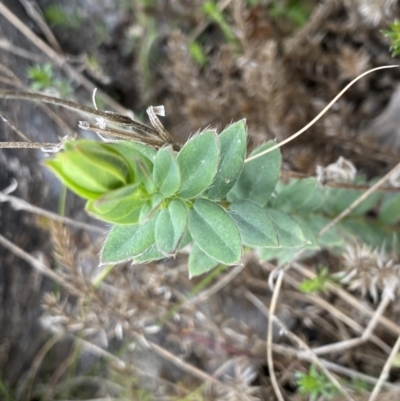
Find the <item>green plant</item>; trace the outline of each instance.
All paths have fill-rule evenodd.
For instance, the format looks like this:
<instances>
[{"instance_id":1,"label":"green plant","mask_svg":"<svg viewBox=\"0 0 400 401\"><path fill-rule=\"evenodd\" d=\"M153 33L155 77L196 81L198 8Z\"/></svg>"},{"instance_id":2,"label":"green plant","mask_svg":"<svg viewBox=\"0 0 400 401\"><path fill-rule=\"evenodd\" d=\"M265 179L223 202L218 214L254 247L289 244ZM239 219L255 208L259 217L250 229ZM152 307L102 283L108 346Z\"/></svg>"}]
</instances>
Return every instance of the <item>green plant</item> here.
<instances>
[{"instance_id":1,"label":"green plant","mask_svg":"<svg viewBox=\"0 0 400 401\"><path fill-rule=\"evenodd\" d=\"M53 88L59 93L62 98L65 98L70 96L72 92L72 86L70 82L66 80L54 78L54 74L53 67L51 63L46 63L42 65L35 65L27 69L27 76L31 81L31 88L36 91L40 91Z\"/></svg>"},{"instance_id":2,"label":"green plant","mask_svg":"<svg viewBox=\"0 0 400 401\"><path fill-rule=\"evenodd\" d=\"M400 21L396 21L392 23L389 23L389 29L387 30L382 30L383 35L390 38L391 40L391 44L390 49L392 52L392 57L394 57L400 54Z\"/></svg>"},{"instance_id":3,"label":"green plant","mask_svg":"<svg viewBox=\"0 0 400 401\"><path fill-rule=\"evenodd\" d=\"M228 42L234 43L236 39L231 27L227 21L226 21L225 17L214 0L207 0L203 6L203 12L207 17L218 25L225 37Z\"/></svg>"},{"instance_id":4,"label":"green plant","mask_svg":"<svg viewBox=\"0 0 400 401\"><path fill-rule=\"evenodd\" d=\"M77 12L70 10L66 10L58 5L53 4L48 6L44 10L44 17L51 27L60 27L75 30L79 29L82 24L82 20Z\"/></svg>"},{"instance_id":5,"label":"green plant","mask_svg":"<svg viewBox=\"0 0 400 401\"><path fill-rule=\"evenodd\" d=\"M311 7L301 1L297 0L290 0L285 2L279 1L274 1L268 8L269 13L273 18L278 19L285 19L289 20L292 24L298 27L304 26L307 22L309 18L311 11Z\"/></svg>"},{"instance_id":6,"label":"green plant","mask_svg":"<svg viewBox=\"0 0 400 401\"><path fill-rule=\"evenodd\" d=\"M319 185L316 178L297 179L284 183L279 180L281 169L281 155L278 148L266 153L275 143L269 142L254 150L250 156L257 158L245 160L247 137L245 122L239 121L229 126L218 135L214 130L206 130L193 137L177 152L169 146L158 149L134 142L103 143L85 140L67 141L64 145L65 151L46 163L68 188L87 200L86 210L99 219L114 224L101 250L101 263L113 264L125 261L140 263L172 256L188 244L192 245L189 260L189 275L194 276L207 272L219 264L230 265L240 263L243 253L249 248L257 248L260 258L264 260L276 258L281 262L289 261L298 252L314 252L322 247L341 248L352 238L356 237L373 247L390 247L397 235L396 224L400 219L400 214L386 219L388 209L399 203L400 195L374 193L329 231L320 236L321 230L338 214L347 208L363 193L362 189L326 187ZM327 278L323 273L318 282L312 284L321 289ZM365 214L373 208L379 210L377 219Z\"/></svg>"},{"instance_id":7,"label":"green plant","mask_svg":"<svg viewBox=\"0 0 400 401\"><path fill-rule=\"evenodd\" d=\"M4 382L2 377L0 376L0 398L6 401L11 401L15 399L15 397L13 393L8 387L6 383Z\"/></svg>"},{"instance_id":8,"label":"green plant","mask_svg":"<svg viewBox=\"0 0 400 401\"><path fill-rule=\"evenodd\" d=\"M332 399L337 393L337 389L333 385L324 375L319 373L313 364L310 368L308 373L296 372L297 383L299 390L299 394L309 396L309 401L314 401L322 396L326 399Z\"/></svg>"},{"instance_id":9,"label":"green plant","mask_svg":"<svg viewBox=\"0 0 400 401\"><path fill-rule=\"evenodd\" d=\"M327 267L322 267L316 276L312 279L305 279L300 283L299 290L304 293L327 292L326 285L330 283L334 282L330 275L329 271Z\"/></svg>"}]
</instances>

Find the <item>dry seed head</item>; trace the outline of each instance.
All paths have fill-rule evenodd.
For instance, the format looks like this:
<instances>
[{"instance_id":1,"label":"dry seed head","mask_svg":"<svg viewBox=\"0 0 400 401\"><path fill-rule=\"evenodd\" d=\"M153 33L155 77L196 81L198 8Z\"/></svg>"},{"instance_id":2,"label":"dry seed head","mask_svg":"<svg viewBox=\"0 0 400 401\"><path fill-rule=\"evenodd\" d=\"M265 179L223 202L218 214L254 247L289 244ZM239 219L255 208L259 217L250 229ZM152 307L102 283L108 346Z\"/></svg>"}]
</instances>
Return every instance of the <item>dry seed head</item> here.
<instances>
[{"instance_id":1,"label":"dry seed head","mask_svg":"<svg viewBox=\"0 0 400 401\"><path fill-rule=\"evenodd\" d=\"M357 244L348 246L342 256L344 269L340 274L342 283L348 284L351 290L359 289L364 297L368 291L376 303L378 296L378 292L383 292L384 295L389 295L393 300L399 287L400 281L400 262L396 255L387 254L384 250L372 250L365 245L361 246Z\"/></svg>"},{"instance_id":2,"label":"dry seed head","mask_svg":"<svg viewBox=\"0 0 400 401\"><path fill-rule=\"evenodd\" d=\"M316 171L318 182L323 183L327 181L332 181L344 183L353 181L357 173L357 170L353 163L341 156L336 162L325 167L321 166L317 166Z\"/></svg>"},{"instance_id":3,"label":"dry seed head","mask_svg":"<svg viewBox=\"0 0 400 401\"><path fill-rule=\"evenodd\" d=\"M362 18L368 25L377 26L385 16L390 16L391 9L395 2L395 0L358 0L358 11Z\"/></svg>"},{"instance_id":4,"label":"dry seed head","mask_svg":"<svg viewBox=\"0 0 400 401\"><path fill-rule=\"evenodd\" d=\"M369 56L367 52L362 48L356 51L355 49L349 46L344 46L341 50L341 56L338 60L338 63L340 71L340 75L341 79L353 79L369 68Z\"/></svg>"}]
</instances>

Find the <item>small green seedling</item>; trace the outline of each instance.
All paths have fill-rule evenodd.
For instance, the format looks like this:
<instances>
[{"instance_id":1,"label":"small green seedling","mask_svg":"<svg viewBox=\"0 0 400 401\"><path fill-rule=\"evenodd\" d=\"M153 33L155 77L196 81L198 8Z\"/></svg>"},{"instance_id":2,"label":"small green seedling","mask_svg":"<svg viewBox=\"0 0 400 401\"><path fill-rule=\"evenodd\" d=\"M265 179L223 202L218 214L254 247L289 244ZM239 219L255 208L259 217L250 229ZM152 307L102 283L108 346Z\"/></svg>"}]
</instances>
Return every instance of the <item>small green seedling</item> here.
<instances>
[{"instance_id":1,"label":"small green seedling","mask_svg":"<svg viewBox=\"0 0 400 401\"><path fill-rule=\"evenodd\" d=\"M319 397L323 397L328 400L333 398L336 395L338 395L338 391L330 381L322 374L318 372L313 364L310 368L308 373L296 372L296 380L299 392L302 395L308 396L310 401L316 401Z\"/></svg>"},{"instance_id":2,"label":"small green seedling","mask_svg":"<svg viewBox=\"0 0 400 401\"><path fill-rule=\"evenodd\" d=\"M392 57L394 57L400 54L400 21L396 21L392 23L389 23L389 29L387 30L382 30L383 35L390 38L391 39L391 43L390 50L392 53Z\"/></svg>"},{"instance_id":3,"label":"small green seedling","mask_svg":"<svg viewBox=\"0 0 400 401\"><path fill-rule=\"evenodd\" d=\"M317 275L312 279L305 279L300 283L299 288L300 291L307 294L316 293L320 292L321 293L325 293L327 290L326 285L335 282L330 275L329 271L327 267L322 267Z\"/></svg>"},{"instance_id":4,"label":"small green seedling","mask_svg":"<svg viewBox=\"0 0 400 401\"><path fill-rule=\"evenodd\" d=\"M27 76L31 81L31 88L36 91L42 91L50 89L56 90L62 98L66 98L70 96L72 92L72 86L70 82L62 79L58 79L54 77L53 67L51 63L46 63L42 65L35 65L27 69Z\"/></svg>"}]
</instances>

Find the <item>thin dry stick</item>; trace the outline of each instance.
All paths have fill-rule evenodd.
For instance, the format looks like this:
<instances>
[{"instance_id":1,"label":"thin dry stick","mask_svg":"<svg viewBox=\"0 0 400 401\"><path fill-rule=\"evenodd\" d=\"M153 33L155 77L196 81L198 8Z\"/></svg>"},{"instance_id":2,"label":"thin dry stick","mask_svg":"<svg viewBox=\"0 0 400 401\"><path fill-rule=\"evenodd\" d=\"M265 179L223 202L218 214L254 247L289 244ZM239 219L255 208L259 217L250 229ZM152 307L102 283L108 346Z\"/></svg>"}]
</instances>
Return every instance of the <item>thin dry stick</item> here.
<instances>
[{"instance_id":1,"label":"thin dry stick","mask_svg":"<svg viewBox=\"0 0 400 401\"><path fill-rule=\"evenodd\" d=\"M272 147L246 159L245 162L246 163L252 160L254 160L274 150L286 144L294 139L299 136L318 121L333 105L349 88L359 80L365 76L373 72L384 69L399 67L399 65L393 65L389 66L385 66L379 67L369 70L364 73L360 75L352 81L331 101L314 119L301 129L294 134L288 138L273 146Z\"/></svg>"},{"instance_id":2,"label":"thin dry stick","mask_svg":"<svg viewBox=\"0 0 400 401\"><path fill-rule=\"evenodd\" d=\"M54 148L58 146L60 144L55 143L29 142L0 142L0 148L5 149L17 149L24 148L33 149Z\"/></svg>"},{"instance_id":3,"label":"thin dry stick","mask_svg":"<svg viewBox=\"0 0 400 401\"><path fill-rule=\"evenodd\" d=\"M180 308L187 306L191 304L197 304L202 302L208 299L219 291L236 277L245 267L245 262L244 264L239 265L232 269L225 275L213 285L209 288L199 293L194 297L189 299L182 304Z\"/></svg>"},{"instance_id":4,"label":"thin dry stick","mask_svg":"<svg viewBox=\"0 0 400 401\"><path fill-rule=\"evenodd\" d=\"M348 377L352 379L356 378L375 385L378 381L378 379L359 372L355 370L348 368L342 366L326 360L322 358L317 359L328 369L337 373ZM313 363L313 357L309 354L305 354L299 353L299 351L293 348L286 345L283 346L278 344L274 344L273 351L283 355L291 356L296 357L301 360ZM393 390L400 390L400 386L397 386L391 383L384 382L383 387Z\"/></svg>"},{"instance_id":5,"label":"thin dry stick","mask_svg":"<svg viewBox=\"0 0 400 401\"><path fill-rule=\"evenodd\" d=\"M158 376L152 375L151 373L144 371L133 365L128 362L121 359L115 355L100 347L84 339L78 337L68 332L67 336L71 338L81 345L86 349L92 352L98 356L103 357L109 361L113 362L117 366L122 369L128 368L142 375L153 378L160 382L164 383L175 388L184 394L188 394L188 390L174 383L168 381Z\"/></svg>"},{"instance_id":6,"label":"thin dry stick","mask_svg":"<svg viewBox=\"0 0 400 401\"><path fill-rule=\"evenodd\" d=\"M43 14L38 5L30 0L18 0L24 6L25 10L28 15L36 24L39 27L43 34L56 52L62 54L62 49L53 33L46 22L45 18L44 18Z\"/></svg>"},{"instance_id":7,"label":"thin dry stick","mask_svg":"<svg viewBox=\"0 0 400 401\"><path fill-rule=\"evenodd\" d=\"M39 56L36 54L19 47L12 44L7 40L3 38L0 38L0 49L8 52L17 56L39 63L43 63L47 60L43 57Z\"/></svg>"},{"instance_id":8,"label":"thin dry stick","mask_svg":"<svg viewBox=\"0 0 400 401\"><path fill-rule=\"evenodd\" d=\"M31 140L24 134L12 123L8 117L4 112L0 110L0 117L10 128L16 132L16 134L26 141L31 142Z\"/></svg>"},{"instance_id":9,"label":"thin dry stick","mask_svg":"<svg viewBox=\"0 0 400 401\"><path fill-rule=\"evenodd\" d=\"M388 358L383 368L378 381L375 386L370 396L369 401L375 401L380 391L383 384L386 380L389 374L390 370L392 366L392 362L398 353L400 348L400 336L399 336L393 348L391 353Z\"/></svg>"},{"instance_id":10,"label":"thin dry stick","mask_svg":"<svg viewBox=\"0 0 400 401\"><path fill-rule=\"evenodd\" d=\"M372 318L376 312L367 305L363 304L358 300L342 288L327 283L326 285L327 289L340 297L347 303ZM397 335L400 335L400 326L384 316L379 317L379 323L381 324L389 330ZM311 279L315 279L315 274L308 269L302 266L301 264L295 262L291 265L297 270L304 276Z\"/></svg>"},{"instance_id":11,"label":"thin dry stick","mask_svg":"<svg viewBox=\"0 0 400 401\"><path fill-rule=\"evenodd\" d=\"M275 315L271 316L270 312L266 306L253 294L249 291L246 291L245 296L269 319L273 318L274 322L278 323L278 324L285 335L300 347L306 349L307 355L310 355L313 363L316 364L335 386L344 396L348 401L354 401L341 385L337 379L333 376L320 360L310 347L299 337L287 329L283 322L278 318ZM297 355L301 355L300 353Z\"/></svg>"},{"instance_id":12,"label":"thin dry stick","mask_svg":"<svg viewBox=\"0 0 400 401\"><path fill-rule=\"evenodd\" d=\"M8 240L0 234L0 244L2 245L14 254L24 260L29 264L37 271L41 274L51 279L63 287L73 295L80 295L79 290L77 289L71 284L66 281L59 275L43 263L38 260L34 258L19 247Z\"/></svg>"},{"instance_id":13,"label":"thin dry stick","mask_svg":"<svg viewBox=\"0 0 400 401\"><path fill-rule=\"evenodd\" d=\"M362 344L368 341L372 336L373 331L378 323L380 318L391 301L390 295L386 295L382 300L373 317L366 328L360 337L342 341L313 349L313 352L318 354L330 352L334 352L343 351L347 349L353 348Z\"/></svg>"},{"instance_id":14,"label":"thin dry stick","mask_svg":"<svg viewBox=\"0 0 400 401\"><path fill-rule=\"evenodd\" d=\"M69 127L59 115L52 110L46 105L42 103L38 103L39 107L66 133L76 138L76 133ZM30 91L18 77L4 65L0 64L0 70L6 74L7 76L11 77L13 82L11 82L8 84L20 90L29 92ZM0 80L4 81L0 76Z\"/></svg>"},{"instance_id":15,"label":"thin dry stick","mask_svg":"<svg viewBox=\"0 0 400 401\"><path fill-rule=\"evenodd\" d=\"M366 341L370 338L380 319L386 309L389 305L392 300L391 296L389 294L385 294L380 303L373 316L361 337L361 340Z\"/></svg>"},{"instance_id":16,"label":"thin dry stick","mask_svg":"<svg viewBox=\"0 0 400 401\"><path fill-rule=\"evenodd\" d=\"M273 324L275 311L282 282L283 280L284 272L285 271L281 270L278 275L275 285L272 298L269 312L268 325L267 338L266 349L268 369L274 391L279 401L284 401L284 399L278 384L274 369L272 351Z\"/></svg>"},{"instance_id":17,"label":"thin dry stick","mask_svg":"<svg viewBox=\"0 0 400 401\"><path fill-rule=\"evenodd\" d=\"M330 314L354 330L362 335L364 335L366 329L354 320L318 295L319 294L307 295L294 293L290 296L300 299L315 303L318 306L326 310ZM340 351L340 344L355 340L359 342L360 338L354 339L339 342L332 344L311 349L315 354L319 355L331 352ZM388 354L392 351L390 347L378 337L370 333L370 340ZM300 283L287 275L283 279L292 286L297 289ZM377 319L379 319L379 315Z\"/></svg>"},{"instance_id":18,"label":"thin dry stick","mask_svg":"<svg viewBox=\"0 0 400 401\"><path fill-rule=\"evenodd\" d=\"M96 87L86 78L72 67L65 58L57 53L42 40L14 14L0 1L0 13L29 40L51 59L71 77L83 86L91 93ZM126 114L127 110L120 105L112 98L103 92L100 93L104 101L116 111L122 114Z\"/></svg>"},{"instance_id":19,"label":"thin dry stick","mask_svg":"<svg viewBox=\"0 0 400 401\"><path fill-rule=\"evenodd\" d=\"M126 125L146 134L153 136L158 136L156 130L146 125L135 121L126 115L97 110L71 101L37 93L28 92L11 90L0 90L0 98L6 99L29 100L39 102L47 103L67 108L79 112L98 116L109 122Z\"/></svg>"},{"instance_id":20,"label":"thin dry stick","mask_svg":"<svg viewBox=\"0 0 400 401\"><path fill-rule=\"evenodd\" d=\"M166 144L164 141L158 138L154 137L150 137L136 134L132 132L125 131L119 130L112 128L101 128L97 125L89 123L85 121L78 124L81 129L88 130L95 132L98 134L111 136L117 138L127 140L133 140L135 139L146 143L155 147L160 147Z\"/></svg>"},{"instance_id":21,"label":"thin dry stick","mask_svg":"<svg viewBox=\"0 0 400 401\"><path fill-rule=\"evenodd\" d=\"M27 374L26 381L29 386L25 399L27 401L31 400L31 394L33 385L33 381L41 365L43 360L48 353L53 347L62 337L59 333L55 334L44 344L35 357L33 362Z\"/></svg>"},{"instance_id":22,"label":"thin dry stick","mask_svg":"<svg viewBox=\"0 0 400 401\"><path fill-rule=\"evenodd\" d=\"M400 163L390 171L383 177L358 198L347 208L335 218L321 230L318 234L318 236L321 236L329 230L336 224L341 220L348 215L361 203L366 199L380 187L389 180L392 175L394 175L400 171Z\"/></svg>"},{"instance_id":23,"label":"thin dry stick","mask_svg":"<svg viewBox=\"0 0 400 401\"><path fill-rule=\"evenodd\" d=\"M33 205L21 199L4 193L0 191L0 202L9 202L12 207L16 210L22 210L39 215L43 216L52 220L73 226L77 228L85 229L91 231L100 233L104 233L104 229L93 225L81 222L76 221L70 218L53 213L39 207Z\"/></svg>"},{"instance_id":24,"label":"thin dry stick","mask_svg":"<svg viewBox=\"0 0 400 401\"><path fill-rule=\"evenodd\" d=\"M150 341L146 340L152 349L160 356L168 360L185 371L202 380L206 382L210 382L221 386L230 390L230 391L234 390L233 388L215 378L215 377L211 376L192 365L187 363L181 359L177 357L162 347Z\"/></svg>"}]
</instances>

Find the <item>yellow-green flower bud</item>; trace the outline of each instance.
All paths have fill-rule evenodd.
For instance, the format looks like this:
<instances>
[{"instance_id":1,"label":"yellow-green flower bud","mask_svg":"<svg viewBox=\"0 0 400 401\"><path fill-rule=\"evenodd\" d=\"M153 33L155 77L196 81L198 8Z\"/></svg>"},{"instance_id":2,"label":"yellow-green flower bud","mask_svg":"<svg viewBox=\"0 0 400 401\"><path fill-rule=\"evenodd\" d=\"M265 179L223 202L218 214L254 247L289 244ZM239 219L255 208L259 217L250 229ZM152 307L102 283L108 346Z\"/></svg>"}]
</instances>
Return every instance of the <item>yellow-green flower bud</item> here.
<instances>
[{"instance_id":1,"label":"yellow-green flower bud","mask_svg":"<svg viewBox=\"0 0 400 401\"><path fill-rule=\"evenodd\" d=\"M64 152L58 154L55 159L44 162L66 186L78 195L86 199L95 199L108 192L134 182L134 175L131 166L123 156L110 145L104 143L88 140L79 140L75 141L67 141L64 145Z\"/></svg>"}]
</instances>

